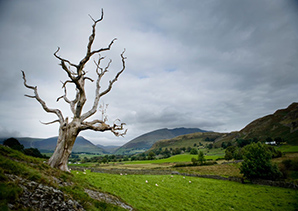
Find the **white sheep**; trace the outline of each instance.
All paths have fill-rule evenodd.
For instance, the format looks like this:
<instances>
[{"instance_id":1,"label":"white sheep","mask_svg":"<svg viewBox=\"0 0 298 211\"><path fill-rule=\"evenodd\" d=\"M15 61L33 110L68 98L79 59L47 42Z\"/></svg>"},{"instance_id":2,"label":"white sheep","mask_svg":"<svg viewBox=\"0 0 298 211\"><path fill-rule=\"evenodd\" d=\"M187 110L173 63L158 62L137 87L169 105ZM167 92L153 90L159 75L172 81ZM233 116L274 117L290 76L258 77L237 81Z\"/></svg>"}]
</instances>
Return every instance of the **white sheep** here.
<instances>
[{"instance_id":1,"label":"white sheep","mask_svg":"<svg viewBox=\"0 0 298 211\"><path fill-rule=\"evenodd\" d=\"M158 184L154 184L157 186L158 188Z\"/></svg>"},{"instance_id":2,"label":"white sheep","mask_svg":"<svg viewBox=\"0 0 298 211\"><path fill-rule=\"evenodd\" d=\"M147 183L148 183L148 180L144 181Z\"/></svg>"},{"instance_id":3,"label":"white sheep","mask_svg":"<svg viewBox=\"0 0 298 211\"><path fill-rule=\"evenodd\" d=\"M191 183L191 181L188 182Z\"/></svg>"}]
</instances>

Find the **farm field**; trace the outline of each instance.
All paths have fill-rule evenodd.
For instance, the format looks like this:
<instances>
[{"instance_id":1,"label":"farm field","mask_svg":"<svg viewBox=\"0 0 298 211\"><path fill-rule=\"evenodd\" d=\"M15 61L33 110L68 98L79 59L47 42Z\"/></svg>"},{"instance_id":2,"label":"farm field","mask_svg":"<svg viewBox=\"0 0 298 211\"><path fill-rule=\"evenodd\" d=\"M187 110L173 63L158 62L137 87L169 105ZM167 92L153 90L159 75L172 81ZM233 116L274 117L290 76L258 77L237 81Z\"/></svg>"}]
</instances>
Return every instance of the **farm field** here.
<instances>
[{"instance_id":1,"label":"farm field","mask_svg":"<svg viewBox=\"0 0 298 211\"><path fill-rule=\"evenodd\" d=\"M121 198L127 203L139 210L290 210L295 210L298 206L298 192L294 190L274 187L245 184L227 181L192 177L185 177L178 175L171 176L169 175L123 175L94 173L89 171L85 174L79 172L73 171L73 175L78 179L88 181L94 188L98 188L102 191L111 193Z\"/></svg>"}]
</instances>

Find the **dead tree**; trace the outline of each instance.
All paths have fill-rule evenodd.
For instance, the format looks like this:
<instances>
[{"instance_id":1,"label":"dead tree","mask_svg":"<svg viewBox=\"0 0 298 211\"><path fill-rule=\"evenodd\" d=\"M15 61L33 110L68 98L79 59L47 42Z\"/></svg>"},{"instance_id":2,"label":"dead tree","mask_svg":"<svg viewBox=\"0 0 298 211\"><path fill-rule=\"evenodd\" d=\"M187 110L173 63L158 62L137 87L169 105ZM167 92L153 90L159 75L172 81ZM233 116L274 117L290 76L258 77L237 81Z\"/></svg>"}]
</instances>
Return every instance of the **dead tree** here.
<instances>
[{"instance_id":1,"label":"dead tree","mask_svg":"<svg viewBox=\"0 0 298 211\"><path fill-rule=\"evenodd\" d=\"M55 150L48 162L50 166L64 171L68 171L67 162L78 134L82 131L86 130L101 131L110 131L117 136L122 136L126 134L126 130L122 127L126 124L117 119L112 125L108 125L106 117L101 120L97 119L90 121L87 120L97 112L100 98L110 92L114 83L116 82L125 69L125 63L126 57L124 56L125 50L121 53L122 68L115 76L112 81L110 80L106 89L102 90L100 85L102 77L107 73L112 61L111 59L104 68L100 62L105 58L99 55L101 53L110 50L116 39L114 39L109 43L108 47L92 50L92 46L95 38L95 33L96 25L103 20L103 11L102 9L100 19L95 20L90 16L93 22L91 35L89 37L86 54L78 64L74 64L68 60L58 56L59 46L54 55L60 62L61 67L66 73L69 79L62 83L62 89L64 90L64 94L56 100L58 101L62 99L69 105L73 115L72 118L67 117L65 118L60 110L49 108L39 95L38 92L37 86L32 86L28 85L24 71L22 73L25 87L34 91L34 95L24 95L30 98L35 98L46 112L55 114L58 118L57 120L47 123L43 123L46 124L59 123L59 134ZM87 99L86 97L85 82L88 81L94 82L94 80L86 76L87 72L83 69L88 61L96 54L98 54L100 58L96 61L94 60L97 77L95 84L95 96L92 108L83 114L83 108ZM70 100L67 95L67 84L75 84L76 93L74 99Z\"/></svg>"}]
</instances>

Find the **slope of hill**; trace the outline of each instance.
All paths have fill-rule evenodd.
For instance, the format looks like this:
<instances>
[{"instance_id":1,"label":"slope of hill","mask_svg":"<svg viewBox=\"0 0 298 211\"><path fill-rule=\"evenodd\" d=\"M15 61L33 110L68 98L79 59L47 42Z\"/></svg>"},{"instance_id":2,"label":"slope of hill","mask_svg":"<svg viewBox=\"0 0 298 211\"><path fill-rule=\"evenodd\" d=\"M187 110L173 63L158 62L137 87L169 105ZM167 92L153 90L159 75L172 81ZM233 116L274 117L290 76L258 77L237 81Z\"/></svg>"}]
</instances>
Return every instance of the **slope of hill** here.
<instances>
[{"instance_id":1,"label":"slope of hill","mask_svg":"<svg viewBox=\"0 0 298 211\"><path fill-rule=\"evenodd\" d=\"M53 152L55 149L57 142L57 137L53 137L45 139L31 138L17 137L19 138L15 138L26 148L36 148L40 150L42 152ZM79 136L77 138L72 151L75 152L93 153L100 154L106 154L105 150L101 148L94 145L94 144L87 140L83 137ZM0 143L3 143L3 141L8 138L0 138Z\"/></svg>"},{"instance_id":2,"label":"slope of hill","mask_svg":"<svg viewBox=\"0 0 298 211\"><path fill-rule=\"evenodd\" d=\"M147 150L151 148L154 143L160 140L173 138L177 136L182 135L198 132L208 132L197 128L179 128L171 129L163 128L165 129L161 129L150 132L142 135L132 140L121 147L115 151L115 154L132 154L136 152L142 152Z\"/></svg>"},{"instance_id":3,"label":"slope of hill","mask_svg":"<svg viewBox=\"0 0 298 211\"><path fill-rule=\"evenodd\" d=\"M100 144L96 144L97 147L101 148L107 153L113 154L119 147L122 147L120 146L113 146L115 145L105 146Z\"/></svg>"},{"instance_id":4,"label":"slope of hill","mask_svg":"<svg viewBox=\"0 0 298 211\"><path fill-rule=\"evenodd\" d=\"M257 119L250 123L248 125L238 132L234 132L229 134L224 135L216 140L218 146L223 142L233 141L240 138L245 139L251 139L256 138L261 141L266 141L267 138L271 138L273 140L277 138L280 138L289 144L294 145L298 145L298 103L292 103L291 105L284 109L277 110L274 114L268 115L261 118Z\"/></svg>"},{"instance_id":5,"label":"slope of hill","mask_svg":"<svg viewBox=\"0 0 298 211\"><path fill-rule=\"evenodd\" d=\"M201 133L203 132L196 132L198 133L187 134L183 135L170 139L161 140L154 143L150 150L153 150L161 148L163 149L166 148L171 149L186 147L184 148L203 145L204 146L212 142L218 138L224 135L223 133L211 132L207 132Z\"/></svg>"},{"instance_id":6,"label":"slope of hill","mask_svg":"<svg viewBox=\"0 0 298 211\"><path fill-rule=\"evenodd\" d=\"M77 179L71 174L50 167L43 159L27 156L20 152L4 146L0 145L0 210L124 210L129 207L131 211L133 208L123 202L117 196L109 194L106 190L104 193L97 189L85 179ZM82 171L77 173L85 176Z\"/></svg>"}]
</instances>

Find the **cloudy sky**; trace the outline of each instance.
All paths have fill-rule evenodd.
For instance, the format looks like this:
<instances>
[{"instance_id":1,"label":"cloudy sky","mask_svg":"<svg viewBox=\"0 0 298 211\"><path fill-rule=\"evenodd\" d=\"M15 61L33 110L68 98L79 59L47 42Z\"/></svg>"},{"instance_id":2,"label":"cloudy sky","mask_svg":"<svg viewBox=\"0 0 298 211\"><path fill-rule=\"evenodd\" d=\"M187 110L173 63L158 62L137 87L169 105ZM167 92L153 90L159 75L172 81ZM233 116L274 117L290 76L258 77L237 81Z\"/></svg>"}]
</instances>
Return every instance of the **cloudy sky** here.
<instances>
[{"instance_id":1,"label":"cloudy sky","mask_svg":"<svg viewBox=\"0 0 298 211\"><path fill-rule=\"evenodd\" d=\"M76 0L53 1L15 0L0 0L0 7L0 101L0 136L52 137L58 134L58 124L45 126L39 122L48 122L56 119L55 115L44 112L39 103L35 99L26 98L23 94L32 94L31 90L26 89L23 85L21 70L26 71L28 85L37 85L41 97L52 108L60 108L65 116L70 115L69 106L62 101L56 102L56 98L64 94L60 82L68 79L53 54L60 46L59 55L77 64L84 57L92 23L88 13L95 19L100 17L102 7L104 11L104 20L98 24L96 38L93 49L107 47L113 38L118 38L111 50L102 56L113 60L109 73L104 77L105 81L112 79L121 68L120 53L126 48L126 69L117 82L110 93L101 99L101 103L108 104L107 116L111 125L117 117L127 124L128 132L124 138L114 136L109 132L100 132L86 131L80 134L96 144L113 145L121 145L144 133L161 128L192 127L221 132L229 132L241 129L252 121L298 101L298 5L297 1L237 0L199 0L158 0L111 0L107 1L97 0L80 1ZM89 110L93 102L94 84L87 81L88 100L85 110ZM86 68L90 77L94 76L95 69L92 60ZM93 118L102 118L99 111ZM74 93L69 86L69 98Z\"/></svg>"}]
</instances>

